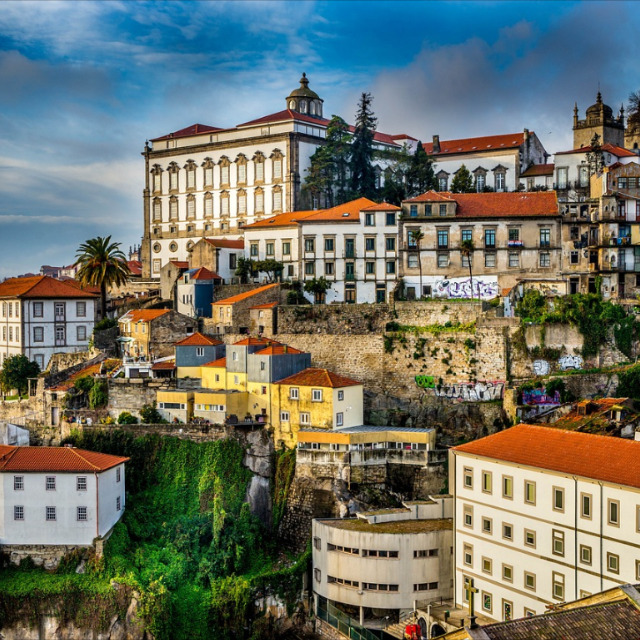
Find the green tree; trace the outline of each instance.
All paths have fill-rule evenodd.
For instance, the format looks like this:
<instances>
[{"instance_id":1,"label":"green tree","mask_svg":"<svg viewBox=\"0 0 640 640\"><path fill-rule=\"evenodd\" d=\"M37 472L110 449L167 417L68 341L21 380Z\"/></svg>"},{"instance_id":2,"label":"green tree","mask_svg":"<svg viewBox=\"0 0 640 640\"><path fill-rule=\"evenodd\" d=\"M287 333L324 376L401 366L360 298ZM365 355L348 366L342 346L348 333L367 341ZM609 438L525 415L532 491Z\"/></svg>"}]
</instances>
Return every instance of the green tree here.
<instances>
[{"instance_id":1,"label":"green tree","mask_svg":"<svg viewBox=\"0 0 640 640\"><path fill-rule=\"evenodd\" d=\"M418 252L419 278L419 293L417 297L419 299L421 299L423 290L422 283L422 272L421 249L421 242L424 238L424 233L419 229L415 229L409 232L412 240L415 244L417 248Z\"/></svg>"},{"instance_id":2,"label":"green tree","mask_svg":"<svg viewBox=\"0 0 640 640\"><path fill-rule=\"evenodd\" d=\"M331 283L327 281L323 276L319 278L306 281L304 287L305 292L313 294L315 303L318 304L324 303L327 290L331 288Z\"/></svg>"},{"instance_id":3,"label":"green tree","mask_svg":"<svg viewBox=\"0 0 640 640\"><path fill-rule=\"evenodd\" d=\"M237 267L235 271L235 275L239 277L242 284L248 283L249 277L256 271L255 264L253 260L242 257L240 257L237 262Z\"/></svg>"},{"instance_id":4,"label":"green tree","mask_svg":"<svg viewBox=\"0 0 640 640\"><path fill-rule=\"evenodd\" d=\"M380 195L384 202L400 206L403 200L407 199L407 194L403 183L395 178L391 171L385 179L384 184L381 190Z\"/></svg>"},{"instance_id":5,"label":"green tree","mask_svg":"<svg viewBox=\"0 0 640 640\"><path fill-rule=\"evenodd\" d=\"M474 192L473 179L471 174L463 163L455 174L451 184L451 192L456 193L470 193Z\"/></svg>"},{"instance_id":6,"label":"green tree","mask_svg":"<svg viewBox=\"0 0 640 640\"><path fill-rule=\"evenodd\" d=\"M40 372L40 368L38 364L29 360L25 355L20 354L7 357L4 361L2 370L0 372L0 382L4 393L16 388L20 396L28 391L28 379L37 377Z\"/></svg>"},{"instance_id":7,"label":"green tree","mask_svg":"<svg viewBox=\"0 0 640 640\"><path fill-rule=\"evenodd\" d=\"M256 271L266 273L268 282L272 283L279 279L284 268L283 263L273 259L267 259L265 260L257 261L254 266Z\"/></svg>"},{"instance_id":8,"label":"green tree","mask_svg":"<svg viewBox=\"0 0 640 640\"><path fill-rule=\"evenodd\" d=\"M106 314L106 296L108 287L125 284L130 275L130 271L125 255L120 249L120 243L111 243L111 236L93 238L81 244L76 254L78 268L77 279L84 286L95 286L100 288L101 304L101 318L104 319Z\"/></svg>"},{"instance_id":9,"label":"green tree","mask_svg":"<svg viewBox=\"0 0 640 640\"><path fill-rule=\"evenodd\" d=\"M634 129L640 127L640 91L637 91L630 94L627 109L627 123L629 129Z\"/></svg>"},{"instance_id":10,"label":"green tree","mask_svg":"<svg viewBox=\"0 0 640 640\"><path fill-rule=\"evenodd\" d=\"M470 281L471 301L474 298L473 293L472 266L473 259L473 255L475 248L474 243L472 239L466 239L461 242L460 247L461 256L465 257L467 259L470 277Z\"/></svg>"},{"instance_id":11,"label":"green tree","mask_svg":"<svg viewBox=\"0 0 640 640\"><path fill-rule=\"evenodd\" d=\"M435 188L435 175L433 165L433 159L428 156L421 141L418 142L415 152L411 158L411 162L407 174L407 197L413 197Z\"/></svg>"},{"instance_id":12,"label":"green tree","mask_svg":"<svg viewBox=\"0 0 640 640\"><path fill-rule=\"evenodd\" d=\"M372 111L372 97L370 93L362 93L356 115L354 134L351 146L350 168L351 172L351 196L356 197L365 197L372 198L376 196L375 172L372 164L373 152L373 141L377 120Z\"/></svg>"}]
</instances>

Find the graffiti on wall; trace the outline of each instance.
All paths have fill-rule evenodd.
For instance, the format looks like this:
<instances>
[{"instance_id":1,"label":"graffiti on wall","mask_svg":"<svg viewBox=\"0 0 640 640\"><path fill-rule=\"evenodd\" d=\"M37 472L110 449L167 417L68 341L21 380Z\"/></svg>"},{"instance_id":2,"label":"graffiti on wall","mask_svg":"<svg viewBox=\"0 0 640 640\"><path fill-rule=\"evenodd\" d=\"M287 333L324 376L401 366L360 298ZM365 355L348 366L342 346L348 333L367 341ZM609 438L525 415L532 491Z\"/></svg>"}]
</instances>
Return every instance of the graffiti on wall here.
<instances>
[{"instance_id":1,"label":"graffiti on wall","mask_svg":"<svg viewBox=\"0 0 640 640\"><path fill-rule=\"evenodd\" d=\"M452 278L450 279L440 280L436 281L433 290L433 297L456 298L462 298L469 299L472 297L471 292L470 278ZM473 297L477 299L491 299L499 295L499 289L497 281L489 281L477 278L473 278Z\"/></svg>"},{"instance_id":2,"label":"graffiti on wall","mask_svg":"<svg viewBox=\"0 0 640 640\"><path fill-rule=\"evenodd\" d=\"M539 359L533 362L533 369L534 375L539 376L547 375L550 371L550 366L548 361Z\"/></svg>"},{"instance_id":3,"label":"graffiti on wall","mask_svg":"<svg viewBox=\"0 0 640 640\"><path fill-rule=\"evenodd\" d=\"M559 358L558 362L560 369L564 371L572 369L582 369L583 365L583 360L582 356L578 355L565 355Z\"/></svg>"},{"instance_id":4,"label":"graffiti on wall","mask_svg":"<svg viewBox=\"0 0 640 640\"><path fill-rule=\"evenodd\" d=\"M545 389L535 389L522 392L522 401L524 405L557 405L561 404L560 396L560 392L556 391L552 394L547 394Z\"/></svg>"},{"instance_id":5,"label":"graffiti on wall","mask_svg":"<svg viewBox=\"0 0 640 640\"><path fill-rule=\"evenodd\" d=\"M418 387L426 389L428 388L431 389L435 387L435 379L433 376L423 375L415 376L415 381Z\"/></svg>"},{"instance_id":6,"label":"graffiti on wall","mask_svg":"<svg viewBox=\"0 0 640 640\"><path fill-rule=\"evenodd\" d=\"M483 381L472 383L454 383L446 385L434 386L433 391L437 397L447 398L451 400L462 402L484 402L503 399L504 381Z\"/></svg>"}]
</instances>

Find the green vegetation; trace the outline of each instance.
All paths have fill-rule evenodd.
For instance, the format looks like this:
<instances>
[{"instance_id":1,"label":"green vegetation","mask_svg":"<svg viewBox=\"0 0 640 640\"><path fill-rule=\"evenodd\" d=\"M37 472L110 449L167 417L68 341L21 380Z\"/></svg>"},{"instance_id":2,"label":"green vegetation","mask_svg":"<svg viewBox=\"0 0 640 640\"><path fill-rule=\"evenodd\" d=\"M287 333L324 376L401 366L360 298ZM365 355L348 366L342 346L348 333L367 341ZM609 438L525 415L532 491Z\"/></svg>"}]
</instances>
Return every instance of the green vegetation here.
<instances>
[{"instance_id":1,"label":"green vegetation","mask_svg":"<svg viewBox=\"0 0 640 640\"><path fill-rule=\"evenodd\" d=\"M40 368L37 363L30 361L24 354L8 356L4 361L0 373L0 383L3 393L16 389L18 390L18 395L24 395L28 390L28 386L29 378L36 378L40 372Z\"/></svg>"},{"instance_id":2,"label":"green vegetation","mask_svg":"<svg viewBox=\"0 0 640 640\"><path fill-rule=\"evenodd\" d=\"M619 374L619 384L617 390L617 397L629 397L635 399L640 399L640 365L635 365L620 373Z\"/></svg>"},{"instance_id":3,"label":"green vegetation","mask_svg":"<svg viewBox=\"0 0 640 640\"><path fill-rule=\"evenodd\" d=\"M134 416L129 412L124 411L119 414L117 421L118 424L138 424L138 418Z\"/></svg>"},{"instance_id":4,"label":"green vegetation","mask_svg":"<svg viewBox=\"0 0 640 640\"><path fill-rule=\"evenodd\" d=\"M162 424L167 422L161 415L157 410L156 405L155 401L151 404L144 404L140 411L141 420L143 424Z\"/></svg>"},{"instance_id":5,"label":"green vegetation","mask_svg":"<svg viewBox=\"0 0 640 640\"><path fill-rule=\"evenodd\" d=\"M127 509L105 547L104 559L89 558L85 574L75 574L78 556L61 565L55 573L47 573L28 564L0 573L0 626L18 618L34 620L45 607L65 620L98 631L107 629L112 615L124 615L133 591L139 592L140 611L148 629L157 640L206 640L247 637L246 628L250 626L256 593L270 590L292 604L300 588L300 576L306 571L310 552L276 563L272 538L250 513L244 500L251 473L242 463L245 450L234 440L199 443L150 435L139 437L116 429L75 435L66 441L83 448L131 457L127 470ZM293 471L294 451L278 453L273 511L281 518Z\"/></svg>"},{"instance_id":6,"label":"green vegetation","mask_svg":"<svg viewBox=\"0 0 640 640\"><path fill-rule=\"evenodd\" d=\"M94 325L94 331L100 331L109 329L118 326L118 323L116 319L106 317L101 320Z\"/></svg>"},{"instance_id":7,"label":"green vegetation","mask_svg":"<svg viewBox=\"0 0 640 640\"><path fill-rule=\"evenodd\" d=\"M425 333L429 333L437 336L443 333L457 333L462 332L475 333L476 329L476 322L474 321L467 323L454 323L448 321L443 324L435 324L423 326L403 325L397 325L396 331L399 333L412 333L416 334Z\"/></svg>"}]
</instances>

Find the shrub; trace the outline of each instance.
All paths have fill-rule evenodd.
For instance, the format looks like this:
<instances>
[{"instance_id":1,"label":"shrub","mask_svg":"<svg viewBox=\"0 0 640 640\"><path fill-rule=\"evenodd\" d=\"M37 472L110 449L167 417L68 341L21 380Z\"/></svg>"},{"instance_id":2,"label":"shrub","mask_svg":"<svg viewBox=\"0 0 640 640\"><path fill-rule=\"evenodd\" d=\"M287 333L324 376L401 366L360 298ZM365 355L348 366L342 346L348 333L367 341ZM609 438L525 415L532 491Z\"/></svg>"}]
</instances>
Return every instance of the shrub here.
<instances>
[{"instance_id":1,"label":"shrub","mask_svg":"<svg viewBox=\"0 0 640 640\"><path fill-rule=\"evenodd\" d=\"M100 331L109 329L118 326L117 320L110 318L105 318L97 322L94 326L94 331Z\"/></svg>"},{"instance_id":2,"label":"shrub","mask_svg":"<svg viewBox=\"0 0 640 640\"><path fill-rule=\"evenodd\" d=\"M140 413L141 419L143 423L148 424L158 424L166 422L156 408L156 403L154 402L151 404L146 404L141 408Z\"/></svg>"},{"instance_id":3,"label":"shrub","mask_svg":"<svg viewBox=\"0 0 640 640\"><path fill-rule=\"evenodd\" d=\"M117 424L138 424L138 419L129 412L125 411L120 413L117 420Z\"/></svg>"},{"instance_id":4,"label":"shrub","mask_svg":"<svg viewBox=\"0 0 640 640\"><path fill-rule=\"evenodd\" d=\"M92 388L89 393L89 405L92 410L106 405L108 401L108 385L106 380L94 379Z\"/></svg>"}]
</instances>

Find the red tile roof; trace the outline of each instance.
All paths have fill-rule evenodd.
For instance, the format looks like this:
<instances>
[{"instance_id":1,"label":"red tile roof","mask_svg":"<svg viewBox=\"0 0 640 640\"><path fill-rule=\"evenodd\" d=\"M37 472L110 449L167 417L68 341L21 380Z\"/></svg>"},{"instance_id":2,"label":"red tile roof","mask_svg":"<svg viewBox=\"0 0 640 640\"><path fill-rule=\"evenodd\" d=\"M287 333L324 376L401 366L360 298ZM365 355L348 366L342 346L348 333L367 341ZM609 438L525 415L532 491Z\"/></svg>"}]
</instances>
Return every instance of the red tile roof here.
<instances>
[{"instance_id":1,"label":"red tile roof","mask_svg":"<svg viewBox=\"0 0 640 640\"><path fill-rule=\"evenodd\" d=\"M278 341L266 338L254 337L249 337L232 344L239 346L262 345L268 346L271 345L276 345L283 344Z\"/></svg>"},{"instance_id":2,"label":"red tile roof","mask_svg":"<svg viewBox=\"0 0 640 640\"><path fill-rule=\"evenodd\" d=\"M596 435L547 427L521 424L481 439L455 447L453 451L569 474L622 485L640 488L640 441L627 440L620 438Z\"/></svg>"},{"instance_id":3,"label":"red tile roof","mask_svg":"<svg viewBox=\"0 0 640 640\"><path fill-rule=\"evenodd\" d=\"M328 209L316 211L311 215L305 217L301 224L320 222L355 222L359 221L359 212L363 209L376 204L372 200L362 197L340 205Z\"/></svg>"},{"instance_id":4,"label":"red tile roof","mask_svg":"<svg viewBox=\"0 0 640 640\"><path fill-rule=\"evenodd\" d=\"M33 298L37 299L48 298L56 298L60 299L69 298L93 298L97 296L88 290L83 290L77 282L60 281L49 276L31 276L33 277L15 278L11 278L6 280L0 284L0 298Z\"/></svg>"},{"instance_id":5,"label":"red tile roof","mask_svg":"<svg viewBox=\"0 0 640 640\"><path fill-rule=\"evenodd\" d=\"M127 264L132 275L137 276L142 275L142 262L138 260L129 260Z\"/></svg>"},{"instance_id":6,"label":"red tile roof","mask_svg":"<svg viewBox=\"0 0 640 640\"><path fill-rule=\"evenodd\" d=\"M151 142L170 139L185 137L218 131L222 131L223 129L207 125L199 124L194 124L192 125L172 133L156 138L151 139Z\"/></svg>"},{"instance_id":7,"label":"red tile roof","mask_svg":"<svg viewBox=\"0 0 640 640\"><path fill-rule=\"evenodd\" d=\"M99 373L101 368L101 362L84 368L72 375L63 382L49 389L51 391L60 392L69 390L74 384L77 379L86 376L93 376Z\"/></svg>"},{"instance_id":8,"label":"red tile roof","mask_svg":"<svg viewBox=\"0 0 640 640\"><path fill-rule=\"evenodd\" d=\"M164 370L175 370L176 366L175 361L169 360L167 361L162 361L154 363L151 367L153 371Z\"/></svg>"},{"instance_id":9,"label":"red tile roof","mask_svg":"<svg viewBox=\"0 0 640 640\"><path fill-rule=\"evenodd\" d=\"M601 146L603 151L610 153L618 157L636 157L636 154L622 147L608 143ZM559 155L583 153L587 153L592 151L592 147L588 144L587 146L565 151L556 152L554 155Z\"/></svg>"},{"instance_id":10,"label":"red tile roof","mask_svg":"<svg viewBox=\"0 0 640 640\"><path fill-rule=\"evenodd\" d=\"M130 310L119 319L119 321L127 320L131 322L150 322L166 314L171 310L165 309L139 309L137 310Z\"/></svg>"},{"instance_id":11,"label":"red tile roof","mask_svg":"<svg viewBox=\"0 0 640 640\"><path fill-rule=\"evenodd\" d=\"M274 283L253 289L222 300L217 301L212 303L213 306L220 305L224 305L233 304L251 297L258 294L274 288L278 286L278 283Z\"/></svg>"},{"instance_id":12,"label":"red tile roof","mask_svg":"<svg viewBox=\"0 0 640 640\"><path fill-rule=\"evenodd\" d=\"M180 269L188 269L190 264L186 261L172 260L168 261L174 266Z\"/></svg>"},{"instance_id":13,"label":"red tile roof","mask_svg":"<svg viewBox=\"0 0 640 640\"><path fill-rule=\"evenodd\" d=\"M383 202L381 203L368 206L361 209L361 211L400 211L402 208L389 203Z\"/></svg>"},{"instance_id":14,"label":"red tile roof","mask_svg":"<svg viewBox=\"0 0 640 640\"><path fill-rule=\"evenodd\" d=\"M210 362L203 365L201 366L210 367L225 367L226 369L226 357L223 357L216 360Z\"/></svg>"},{"instance_id":15,"label":"red tile roof","mask_svg":"<svg viewBox=\"0 0 640 640\"><path fill-rule=\"evenodd\" d=\"M278 306L279 302L269 302L271 303L266 303L250 307L252 308L250 309L265 309L272 308Z\"/></svg>"},{"instance_id":16,"label":"red tile roof","mask_svg":"<svg viewBox=\"0 0 640 640\"><path fill-rule=\"evenodd\" d=\"M0 471L21 472L102 472L123 463L128 462L129 458L68 447L41 447L25 446L23 447L3 447L0 451Z\"/></svg>"},{"instance_id":17,"label":"red tile roof","mask_svg":"<svg viewBox=\"0 0 640 640\"><path fill-rule=\"evenodd\" d=\"M219 340L215 339L205 335L199 332L196 332L191 335L175 343L175 346L205 346L220 345L224 343Z\"/></svg>"},{"instance_id":18,"label":"red tile roof","mask_svg":"<svg viewBox=\"0 0 640 640\"><path fill-rule=\"evenodd\" d=\"M201 280L205 281L212 280L222 280L222 278L217 274L211 271L205 267L201 267L190 276L189 280Z\"/></svg>"},{"instance_id":19,"label":"red tile roof","mask_svg":"<svg viewBox=\"0 0 640 640\"><path fill-rule=\"evenodd\" d=\"M280 380L275 384L295 385L304 386L338 388L352 386L362 385L362 383L321 368L307 368L307 369Z\"/></svg>"},{"instance_id":20,"label":"red tile roof","mask_svg":"<svg viewBox=\"0 0 640 640\"><path fill-rule=\"evenodd\" d=\"M304 210L306 211L287 212L266 218L250 224L243 226L243 230L257 228L280 227L294 226L301 220L308 216L318 212L318 210Z\"/></svg>"},{"instance_id":21,"label":"red tile roof","mask_svg":"<svg viewBox=\"0 0 640 640\"><path fill-rule=\"evenodd\" d=\"M391 135L390 137L395 140L403 139L407 139L415 141L419 140L407 134L394 134L396 135Z\"/></svg>"},{"instance_id":22,"label":"red tile roof","mask_svg":"<svg viewBox=\"0 0 640 640\"><path fill-rule=\"evenodd\" d=\"M424 143L423 146L427 154L437 156L465 153L481 152L489 150L517 148L524 143L524 133L506 134L471 138L440 141L440 151L434 153L433 148L433 143Z\"/></svg>"},{"instance_id":23,"label":"red tile roof","mask_svg":"<svg viewBox=\"0 0 640 640\"><path fill-rule=\"evenodd\" d=\"M208 243L215 247L219 248L240 249L244 248L244 239L237 239L235 240L223 238L205 238L204 240Z\"/></svg>"},{"instance_id":24,"label":"red tile roof","mask_svg":"<svg viewBox=\"0 0 640 640\"><path fill-rule=\"evenodd\" d=\"M456 218L463 217L475 218L546 217L559 215L556 191L458 194L446 192L439 193L431 191L405 202L453 201L457 202Z\"/></svg>"},{"instance_id":25,"label":"red tile roof","mask_svg":"<svg viewBox=\"0 0 640 640\"><path fill-rule=\"evenodd\" d=\"M297 354L306 353L296 349L287 345L280 344L276 344L256 352L252 355L274 355Z\"/></svg>"},{"instance_id":26,"label":"red tile roof","mask_svg":"<svg viewBox=\"0 0 640 640\"><path fill-rule=\"evenodd\" d=\"M526 177L545 176L554 174L554 164L533 164L521 174L521 177Z\"/></svg>"}]
</instances>

